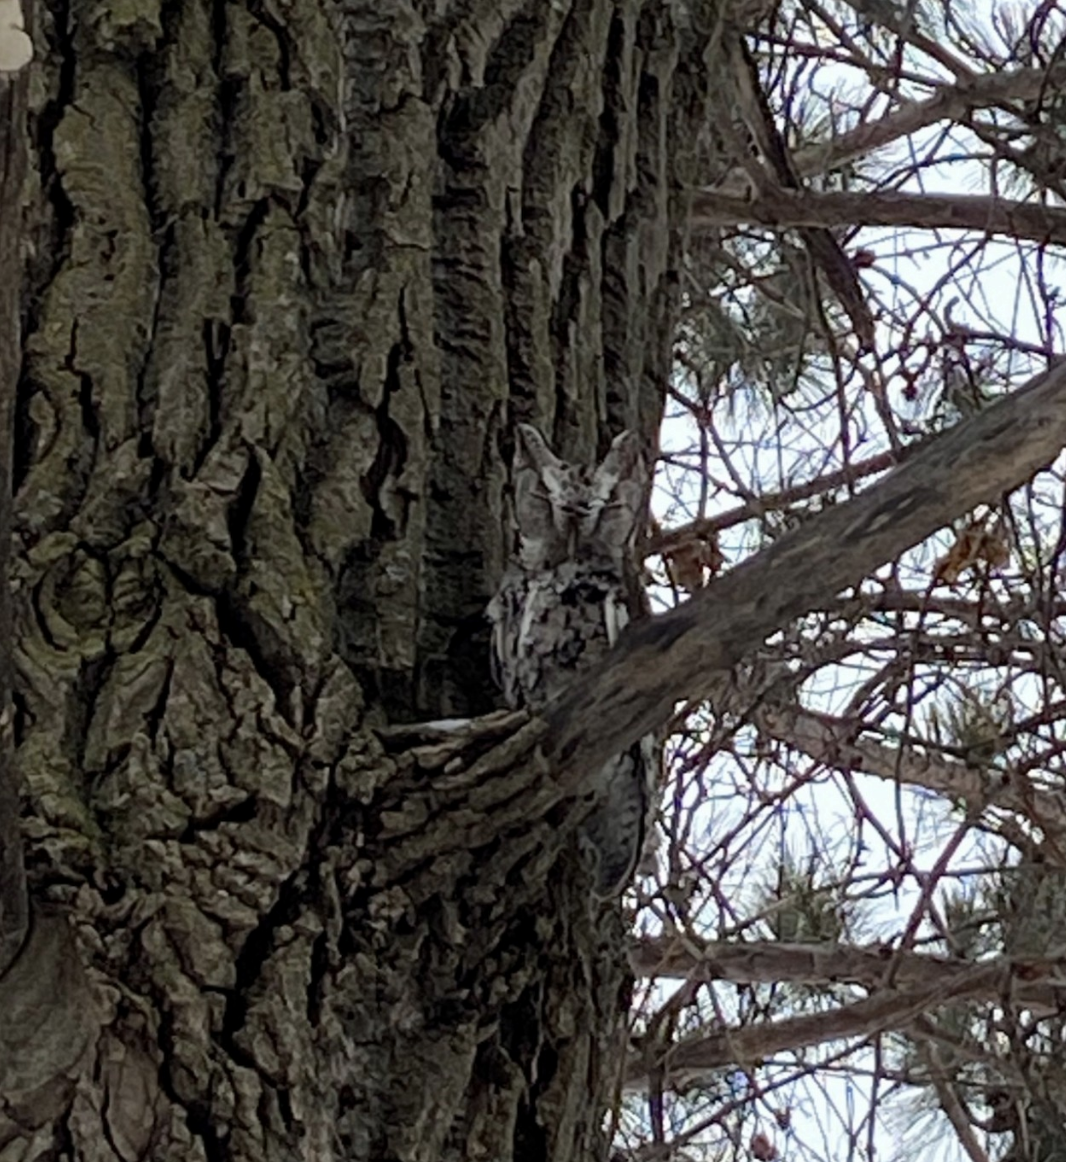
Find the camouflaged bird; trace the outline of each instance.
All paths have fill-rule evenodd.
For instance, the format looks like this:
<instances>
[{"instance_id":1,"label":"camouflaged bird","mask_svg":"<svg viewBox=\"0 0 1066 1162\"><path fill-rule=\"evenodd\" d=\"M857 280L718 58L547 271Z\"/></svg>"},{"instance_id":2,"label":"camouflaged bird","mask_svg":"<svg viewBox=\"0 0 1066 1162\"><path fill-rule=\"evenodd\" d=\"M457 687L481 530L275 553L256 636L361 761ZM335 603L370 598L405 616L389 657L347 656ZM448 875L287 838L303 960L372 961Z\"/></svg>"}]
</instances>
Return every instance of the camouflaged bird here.
<instances>
[{"instance_id":1,"label":"camouflaged bird","mask_svg":"<svg viewBox=\"0 0 1066 1162\"><path fill-rule=\"evenodd\" d=\"M493 624L492 643L494 673L509 706L541 710L598 661L614 643L630 617L632 550L644 505L646 469L636 436L626 431L616 438L603 461L592 470L559 460L535 427L518 425L513 477L517 554L487 612ZM628 883L641 851L655 781L657 747L650 737L606 763L588 787L597 804L579 831L581 848L593 865L594 890L601 898L617 895Z\"/></svg>"}]
</instances>

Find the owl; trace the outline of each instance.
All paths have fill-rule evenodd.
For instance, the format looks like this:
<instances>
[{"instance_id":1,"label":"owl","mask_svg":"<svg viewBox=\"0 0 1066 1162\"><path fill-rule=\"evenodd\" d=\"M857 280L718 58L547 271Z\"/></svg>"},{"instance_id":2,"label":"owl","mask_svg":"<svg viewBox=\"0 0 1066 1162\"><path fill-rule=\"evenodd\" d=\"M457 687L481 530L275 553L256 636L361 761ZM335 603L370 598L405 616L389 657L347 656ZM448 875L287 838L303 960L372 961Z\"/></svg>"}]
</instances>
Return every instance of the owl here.
<instances>
[{"instance_id":1,"label":"owl","mask_svg":"<svg viewBox=\"0 0 1066 1162\"><path fill-rule=\"evenodd\" d=\"M519 424L513 474L517 551L487 612L492 624L492 668L509 706L541 711L593 666L614 643L627 622L634 602L632 547L642 514L647 483L645 466L636 436L626 431L617 437L602 462L592 470L559 460L536 428ZM639 856L655 785L657 746L647 738L608 762L587 785L595 805L579 833L580 846L592 864L595 894L605 898L617 895L627 884Z\"/></svg>"}]
</instances>

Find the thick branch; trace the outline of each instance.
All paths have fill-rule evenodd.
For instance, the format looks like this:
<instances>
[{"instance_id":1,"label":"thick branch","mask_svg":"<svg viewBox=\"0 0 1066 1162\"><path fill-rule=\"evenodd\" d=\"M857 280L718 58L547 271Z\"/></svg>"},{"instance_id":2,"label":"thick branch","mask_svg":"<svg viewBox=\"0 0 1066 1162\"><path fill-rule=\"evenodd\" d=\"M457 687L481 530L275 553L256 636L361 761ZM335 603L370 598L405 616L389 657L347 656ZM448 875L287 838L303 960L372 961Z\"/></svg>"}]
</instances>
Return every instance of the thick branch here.
<instances>
[{"instance_id":1,"label":"thick branch","mask_svg":"<svg viewBox=\"0 0 1066 1162\"><path fill-rule=\"evenodd\" d=\"M774 190L749 199L706 192L694 194L692 205L694 227L753 224L776 228L832 227L844 222L859 226L884 226L957 229L1008 235L1041 243L1066 243L1066 209L987 196L913 194L900 191L842 193Z\"/></svg>"},{"instance_id":2,"label":"thick branch","mask_svg":"<svg viewBox=\"0 0 1066 1162\"><path fill-rule=\"evenodd\" d=\"M928 986L905 990L888 990L834 1010L721 1031L684 1041L667 1051L664 1064L670 1083L677 1086L704 1072L736 1064L752 1064L778 1052L856 1037L867 1038L885 1030L904 1028L920 1014L947 1003L1001 995L1010 978L1009 962L1001 959L988 964L971 966L961 975ZM627 1080L629 1085L640 1086L656 1062L637 1058L631 1064Z\"/></svg>"},{"instance_id":3,"label":"thick branch","mask_svg":"<svg viewBox=\"0 0 1066 1162\"><path fill-rule=\"evenodd\" d=\"M1066 443L1066 368L1066 364L1034 378L1030 383L929 444L866 493L822 513L721 578L684 605L656 618L632 625L599 669L551 711L547 755L563 778L594 769L667 720L678 702L705 697L712 685L772 633L812 610L975 506L998 498L1050 463Z\"/></svg>"},{"instance_id":4,"label":"thick branch","mask_svg":"<svg viewBox=\"0 0 1066 1162\"><path fill-rule=\"evenodd\" d=\"M855 740L855 727L842 719L801 709L795 704L787 706L766 705L756 708L755 723L765 733L792 746L827 766L864 772L895 782L926 788L948 798L962 800L970 810L978 814L991 805L1012 811L1038 825L1045 833L1060 836L1066 832L1066 802L1059 794L1035 788L1027 777L974 768L962 762L920 753L911 749L902 754L898 750L867 739Z\"/></svg>"},{"instance_id":5,"label":"thick branch","mask_svg":"<svg viewBox=\"0 0 1066 1162\"><path fill-rule=\"evenodd\" d=\"M855 984L872 990L882 986L888 975L899 989L929 988L963 978L973 967L972 962L876 945L865 947L829 944L802 944L772 941L696 941L689 936L643 940L630 951L629 959L634 972L642 976L709 982L719 980L739 984L789 984L825 987L834 984ZM1041 1015L1056 1013L1064 994L1053 978L1039 981L1016 980L1010 994L1018 1005ZM994 1001L999 995L990 987L986 994L975 999Z\"/></svg>"}]
</instances>

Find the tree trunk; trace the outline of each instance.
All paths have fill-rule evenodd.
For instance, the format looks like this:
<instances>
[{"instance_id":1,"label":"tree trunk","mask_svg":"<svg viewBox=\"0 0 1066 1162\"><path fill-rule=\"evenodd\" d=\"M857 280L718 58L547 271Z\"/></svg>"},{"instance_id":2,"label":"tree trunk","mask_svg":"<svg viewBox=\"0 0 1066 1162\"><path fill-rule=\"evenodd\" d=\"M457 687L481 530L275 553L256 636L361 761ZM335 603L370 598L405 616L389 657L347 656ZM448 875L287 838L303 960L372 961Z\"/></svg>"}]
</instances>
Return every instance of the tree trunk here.
<instances>
[{"instance_id":1,"label":"tree trunk","mask_svg":"<svg viewBox=\"0 0 1066 1162\"><path fill-rule=\"evenodd\" d=\"M621 1079L628 980L618 909L595 908L554 814L528 819L443 790L450 776L389 753L371 728L492 708L483 612L507 557L506 456L516 420L539 423L564 457L589 459L627 425L653 445L669 368L688 183L700 176L714 20L665 0L421 5L402 3L56 3L29 14L38 62L7 86L28 101L22 214L21 370L15 407L13 717L31 926L26 937L4 898L0 936L22 946L0 983L0 1159L571 1159L602 1155L605 1108ZM456 844L475 816L499 812L490 843ZM20 204L5 183L5 222Z\"/></svg>"}]
</instances>

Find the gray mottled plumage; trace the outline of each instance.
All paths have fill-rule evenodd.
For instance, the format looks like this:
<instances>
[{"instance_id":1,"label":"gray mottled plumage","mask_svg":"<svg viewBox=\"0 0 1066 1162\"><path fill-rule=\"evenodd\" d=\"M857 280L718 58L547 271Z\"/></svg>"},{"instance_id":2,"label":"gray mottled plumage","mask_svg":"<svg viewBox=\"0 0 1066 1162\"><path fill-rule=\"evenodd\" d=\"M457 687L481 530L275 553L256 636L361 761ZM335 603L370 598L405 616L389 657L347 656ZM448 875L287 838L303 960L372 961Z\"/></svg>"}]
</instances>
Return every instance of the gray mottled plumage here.
<instances>
[{"instance_id":1,"label":"gray mottled plumage","mask_svg":"<svg viewBox=\"0 0 1066 1162\"><path fill-rule=\"evenodd\" d=\"M603 462L592 471L557 459L536 429L520 424L514 467L514 487L518 550L490 607L494 670L509 706L541 710L608 651L629 619L631 553L645 495L646 472L636 436L626 432L616 438ZM597 895L612 896L623 889L640 854L654 780L655 745L649 738L608 762L588 785L597 805L582 826L582 847L592 856Z\"/></svg>"}]
</instances>

